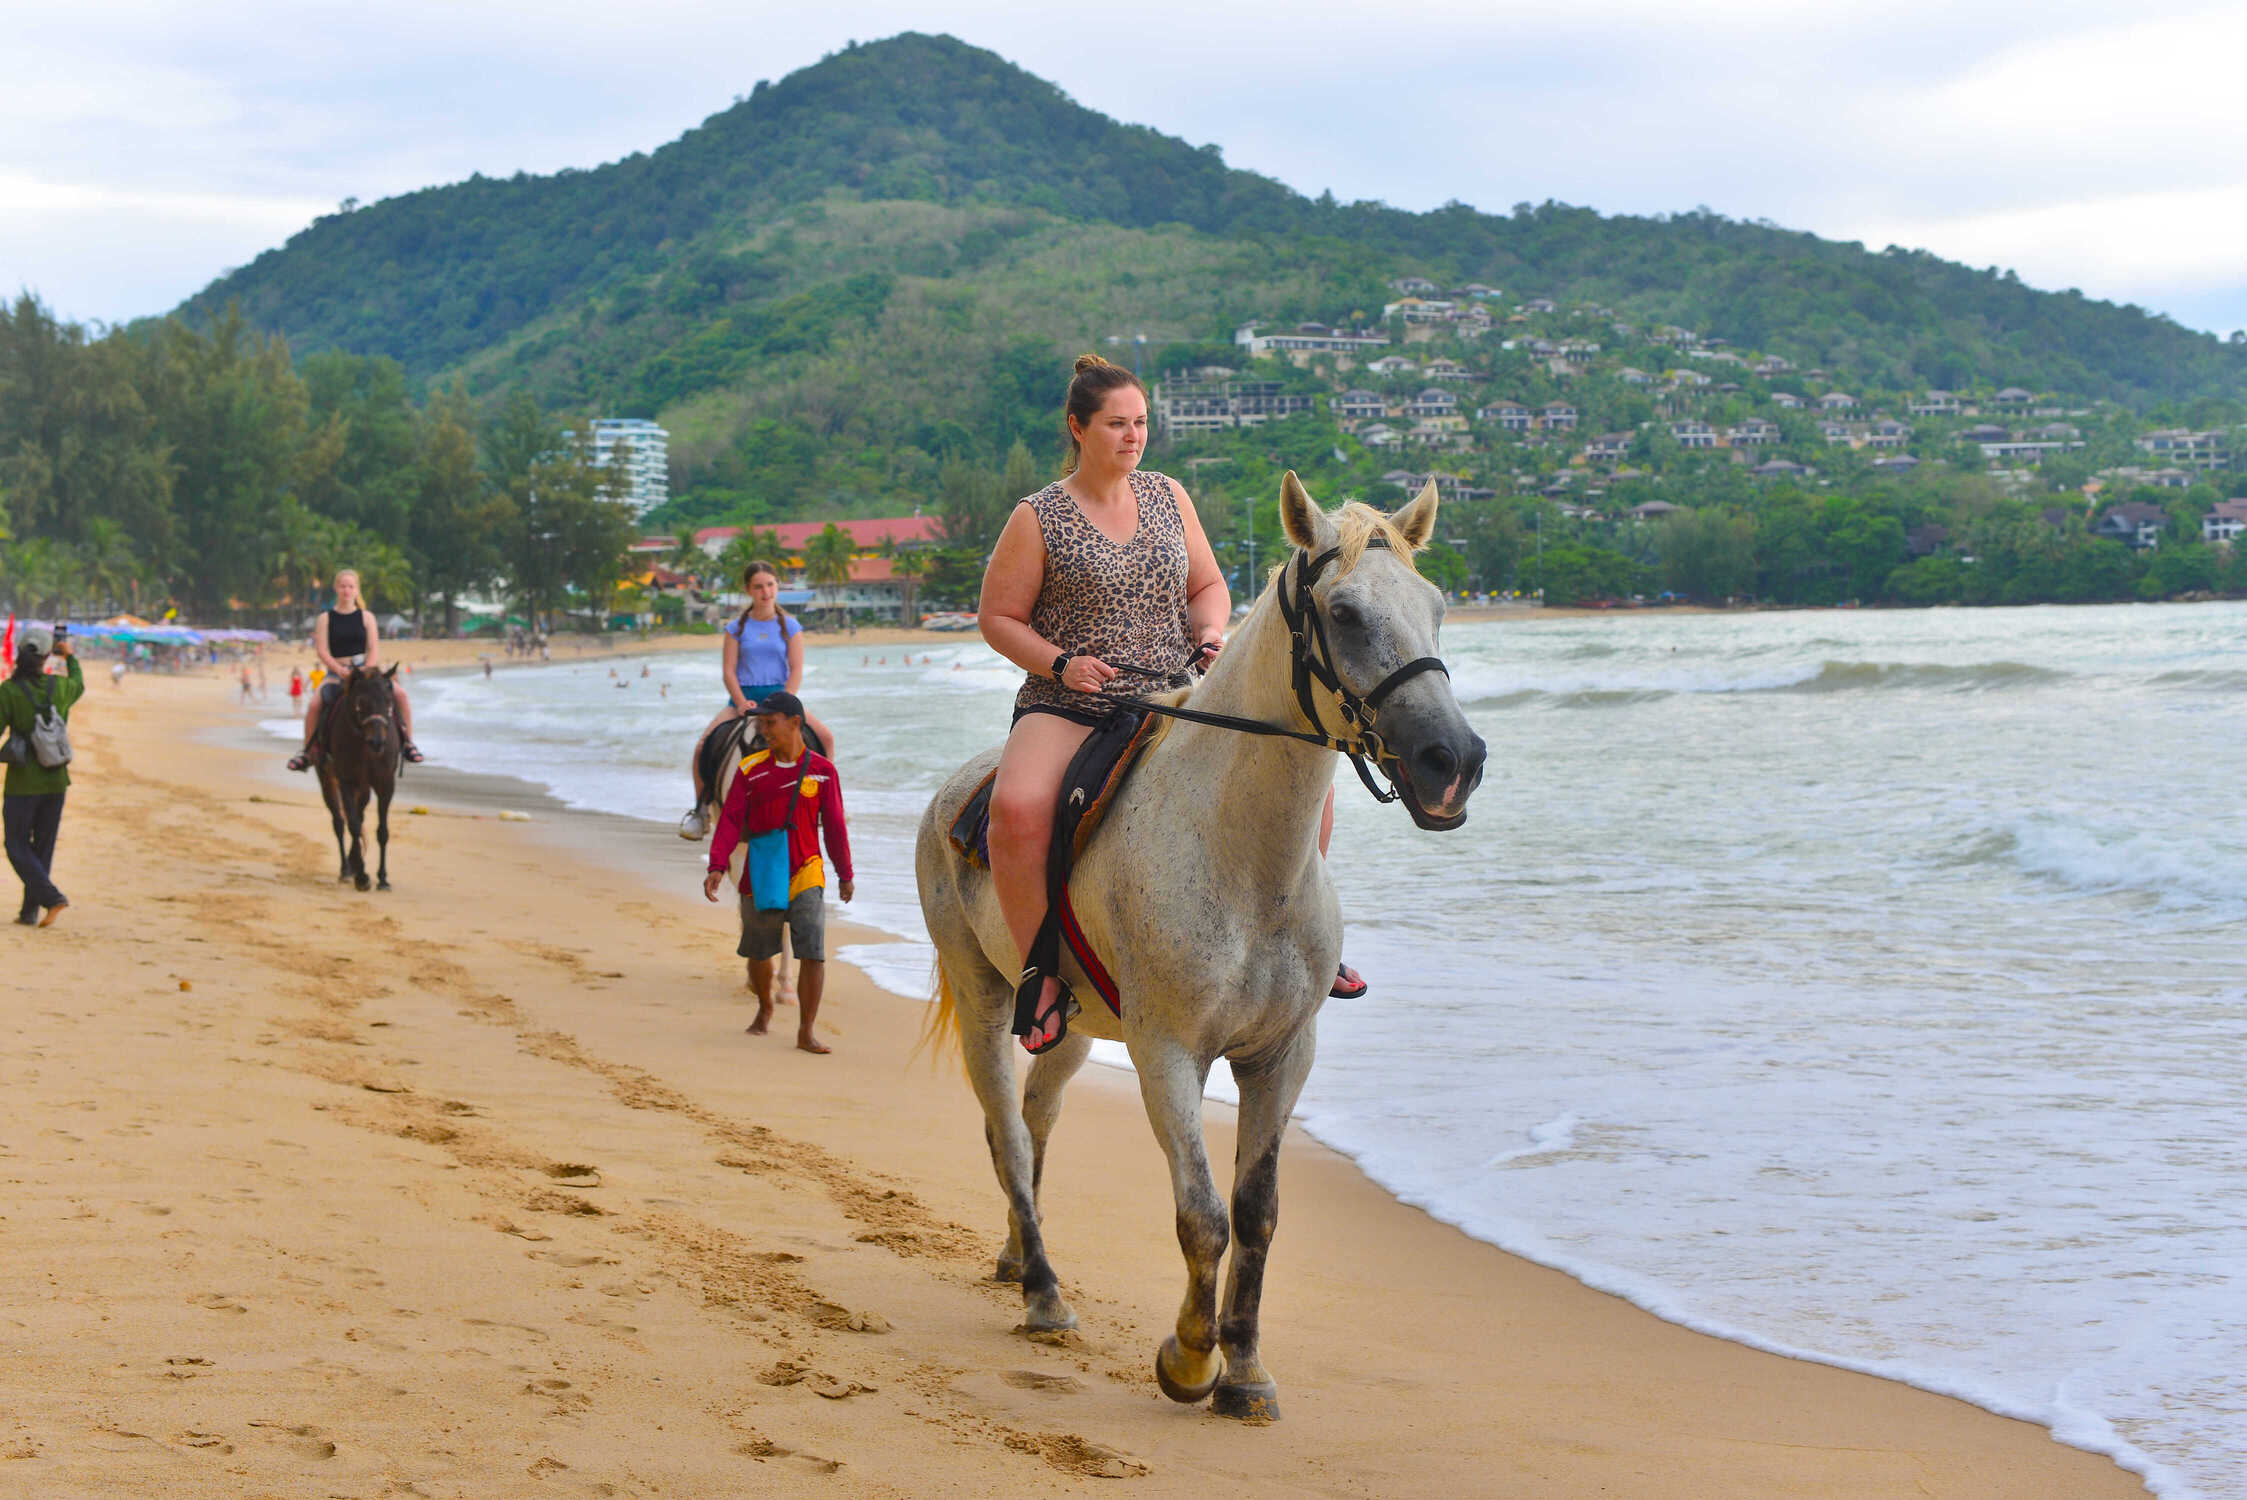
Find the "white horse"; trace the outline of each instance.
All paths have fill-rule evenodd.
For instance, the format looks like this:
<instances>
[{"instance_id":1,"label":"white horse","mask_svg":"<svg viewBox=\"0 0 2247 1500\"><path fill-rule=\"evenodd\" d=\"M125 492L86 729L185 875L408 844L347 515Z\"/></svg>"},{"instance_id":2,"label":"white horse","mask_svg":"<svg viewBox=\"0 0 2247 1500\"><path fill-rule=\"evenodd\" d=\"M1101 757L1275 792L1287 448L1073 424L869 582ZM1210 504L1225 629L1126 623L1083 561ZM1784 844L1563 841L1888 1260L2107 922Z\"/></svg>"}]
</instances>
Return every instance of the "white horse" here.
<instances>
[{"instance_id":1,"label":"white horse","mask_svg":"<svg viewBox=\"0 0 2247 1500\"><path fill-rule=\"evenodd\" d=\"M1337 970L1342 930L1337 898L1316 842L1337 748L1371 757L1422 828L1456 828L1480 779L1486 747L1468 726L1435 656L1443 600L1409 560L1432 533L1438 508L1433 485L1391 518L1359 503L1326 514L1288 473L1280 496L1284 530L1295 548L1184 708L1233 720L1230 726L1182 718L1148 749L1071 876L1072 907L1122 994L1120 1020L1094 997L1071 959L1062 974L1088 997L1065 1042L1033 1061L1019 1105L1014 1095L1012 1020L1020 959L986 873L961 858L947 837L957 814L999 759L996 747L973 759L938 791L920 826L916 866L926 925L938 949L937 1034L957 1024L965 1068L985 1112L987 1138L1011 1225L997 1276L1022 1282L1030 1332L1075 1326L1042 1242L1037 1203L1044 1153L1066 1086L1096 1036L1127 1044L1151 1124L1169 1164L1188 1285L1174 1331L1155 1359L1165 1394L1190 1404L1216 1391L1215 1411L1236 1417L1277 1417L1276 1387L1259 1358L1259 1308L1266 1258L1276 1225L1278 1145L1313 1058L1315 1018ZM1201 1123L1205 1079L1218 1056L1229 1059L1241 1094L1231 1216L1213 1181ZM1219 1320L1216 1275L1231 1238L1232 1259Z\"/></svg>"}]
</instances>

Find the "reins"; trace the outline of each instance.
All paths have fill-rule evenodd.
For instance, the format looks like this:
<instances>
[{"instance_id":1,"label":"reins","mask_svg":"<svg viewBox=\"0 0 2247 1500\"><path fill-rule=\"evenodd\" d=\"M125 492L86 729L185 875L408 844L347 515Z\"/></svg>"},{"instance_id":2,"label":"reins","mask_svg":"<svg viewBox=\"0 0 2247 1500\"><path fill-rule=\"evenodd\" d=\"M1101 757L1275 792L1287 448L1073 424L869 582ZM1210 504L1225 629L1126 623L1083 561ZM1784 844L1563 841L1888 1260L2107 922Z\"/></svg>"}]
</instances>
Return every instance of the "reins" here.
<instances>
[{"instance_id":1,"label":"reins","mask_svg":"<svg viewBox=\"0 0 2247 1500\"><path fill-rule=\"evenodd\" d=\"M1304 715L1314 728L1308 732L1262 721L1145 700L1135 702L1135 709L1253 735L1286 738L1346 754L1367 791L1381 804L1399 800L1395 759L1372 724L1381 704L1399 685L1426 671L1449 672L1439 657L1422 657L1401 666L1361 697L1348 689L1334 666L1332 648L1310 591L1322 573L1341 553L1337 546L1312 557L1298 553L1292 568L1292 593L1285 578L1280 582L1279 607L1290 634L1293 687ZM1312 688L1314 681L1335 695L1344 724L1355 736L1327 733ZM1118 671L1184 686L1192 680L1183 672L1166 673L1134 665L1110 663ZM1387 791L1378 786L1367 763L1369 757L1391 783ZM1366 544L1387 548L1388 542L1376 532ZM1203 653L1198 647L1188 665L1198 662Z\"/></svg>"}]
</instances>

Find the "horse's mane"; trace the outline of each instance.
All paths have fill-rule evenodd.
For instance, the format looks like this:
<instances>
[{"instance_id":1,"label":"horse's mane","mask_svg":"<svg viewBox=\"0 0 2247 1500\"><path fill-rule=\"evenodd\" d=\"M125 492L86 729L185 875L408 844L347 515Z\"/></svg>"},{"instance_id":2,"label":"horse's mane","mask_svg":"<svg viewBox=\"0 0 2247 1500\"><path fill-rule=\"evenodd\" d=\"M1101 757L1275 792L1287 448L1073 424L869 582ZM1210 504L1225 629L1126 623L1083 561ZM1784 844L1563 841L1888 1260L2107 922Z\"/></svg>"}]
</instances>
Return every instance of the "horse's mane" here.
<instances>
[{"instance_id":1,"label":"horse's mane","mask_svg":"<svg viewBox=\"0 0 2247 1500\"><path fill-rule=\"evenodd\" d=\"M1348 501L1329 514L1340 533L1340 551L1334 576L1345 575L1354 569L1376 537L1399 557L1409 558L1416 550L1386 514L1361 501ZM1291 550L1268 570L1266 581L1267 588L1294 557Z\"/></svg>"}]
</instances>

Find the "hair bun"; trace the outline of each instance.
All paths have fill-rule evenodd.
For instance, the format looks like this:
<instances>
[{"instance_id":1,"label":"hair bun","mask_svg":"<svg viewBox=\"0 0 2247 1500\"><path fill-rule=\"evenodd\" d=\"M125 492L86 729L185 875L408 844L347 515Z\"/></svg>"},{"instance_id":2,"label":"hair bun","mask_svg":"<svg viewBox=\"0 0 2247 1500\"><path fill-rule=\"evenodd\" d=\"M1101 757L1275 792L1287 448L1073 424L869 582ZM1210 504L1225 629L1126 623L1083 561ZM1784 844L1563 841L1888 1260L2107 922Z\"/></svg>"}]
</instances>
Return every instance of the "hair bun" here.
<instances>
[{"instance_id":1,"label":"hair bun","mask_svg":"<svg viewBox=\"0 0 2247 1500\"><path fill-rule=\"evenodd\" d=\"M1073 373L1080 374L1093 370L1121 368L1099 354L1088 352L1078 356L1073 365Z\"/></svg>"}]
</instances>

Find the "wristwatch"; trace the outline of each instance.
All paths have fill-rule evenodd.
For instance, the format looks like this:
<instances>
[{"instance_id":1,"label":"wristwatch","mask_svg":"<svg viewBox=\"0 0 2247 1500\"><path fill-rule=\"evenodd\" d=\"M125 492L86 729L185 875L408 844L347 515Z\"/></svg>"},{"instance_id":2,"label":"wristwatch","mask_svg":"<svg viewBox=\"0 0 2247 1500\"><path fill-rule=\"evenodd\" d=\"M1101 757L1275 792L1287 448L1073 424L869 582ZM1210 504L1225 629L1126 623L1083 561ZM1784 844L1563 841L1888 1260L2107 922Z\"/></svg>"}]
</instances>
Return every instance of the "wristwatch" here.
<instances>
[{"instance_id":1,"label":"wristwatch","mask_svg":"<svg viewBox=\"0 0 2247 1500\"><path fill-rule=\"evenodd\" d=\"M1078 653L1064 651L1055 657L1051 668L1053 677L1057 682L1061 680L1064 671L1067 665Z\"/></svg>"}]
</instances>

